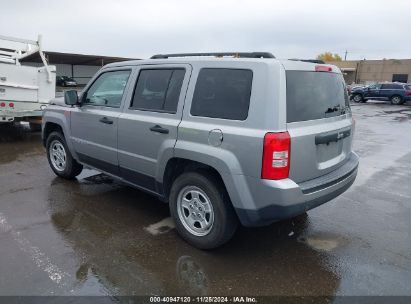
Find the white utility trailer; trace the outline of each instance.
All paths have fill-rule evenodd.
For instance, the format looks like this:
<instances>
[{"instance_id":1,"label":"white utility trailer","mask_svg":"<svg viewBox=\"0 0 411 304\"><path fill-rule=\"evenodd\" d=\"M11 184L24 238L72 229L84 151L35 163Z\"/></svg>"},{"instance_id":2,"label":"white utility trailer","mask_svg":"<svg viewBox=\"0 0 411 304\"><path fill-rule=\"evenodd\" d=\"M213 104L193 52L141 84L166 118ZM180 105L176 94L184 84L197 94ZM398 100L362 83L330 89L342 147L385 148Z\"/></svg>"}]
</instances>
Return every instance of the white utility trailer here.
<instances>
[{"instance_id":1,"label":"white utility trailer","mask_svg":"<svg viewBox=\"0 0 411 304\"><path fill-rule=\"evenodd\" d=\"M41 46L41 36L39 36L37 41L26 40L10 37L0 36L0 123L9 123L23 121L29 121L33 127L40 125L43 110L48 104L51 99L55 98L56 74L56 67L48 65ZM20 60L33 54L38 52L44 65L40 67L27 66L21 65Z\"/></svg>"}]
</instances>

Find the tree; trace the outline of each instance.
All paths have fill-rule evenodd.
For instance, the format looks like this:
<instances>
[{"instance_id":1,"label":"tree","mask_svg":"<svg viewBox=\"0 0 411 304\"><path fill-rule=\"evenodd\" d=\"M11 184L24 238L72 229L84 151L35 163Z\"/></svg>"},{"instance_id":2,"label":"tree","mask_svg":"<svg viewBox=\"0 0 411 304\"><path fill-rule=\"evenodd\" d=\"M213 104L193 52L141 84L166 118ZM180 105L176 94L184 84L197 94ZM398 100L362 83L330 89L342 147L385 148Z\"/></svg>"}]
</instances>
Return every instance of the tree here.
<instances>
[{"instance_id":1,"label":"tree","mask_svg":"<svg viewBox=\"0 0 411 304\"><path fill-rule=\"evenodd\" d=\"M333 54L330 52L326 52L319 54L317 57L318 60L322 60L326 62L329 61L342 61L342 57L337 54Z\"/></svg>"}]
</instances>

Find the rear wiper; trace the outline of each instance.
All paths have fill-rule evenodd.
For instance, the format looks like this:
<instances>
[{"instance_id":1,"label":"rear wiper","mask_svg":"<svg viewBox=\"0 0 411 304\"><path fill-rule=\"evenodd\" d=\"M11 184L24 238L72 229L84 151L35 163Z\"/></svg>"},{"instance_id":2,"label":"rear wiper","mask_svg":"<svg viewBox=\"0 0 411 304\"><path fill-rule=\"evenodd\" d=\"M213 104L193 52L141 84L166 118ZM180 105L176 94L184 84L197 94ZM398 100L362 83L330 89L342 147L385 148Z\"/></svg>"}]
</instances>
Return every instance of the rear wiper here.
<instances>
[{"instance_id":1,"label":"rear wiper","mask_svg":"<svg viewBox=\"0 0 411 304\"><path fill-rule=\"evenodd\" d=\"M328 110L324 113L326 114L335 112L339 110L340 109L340 105L337 105L332 108L331 107L327 109Z\"/></svg>"}]
</instances>

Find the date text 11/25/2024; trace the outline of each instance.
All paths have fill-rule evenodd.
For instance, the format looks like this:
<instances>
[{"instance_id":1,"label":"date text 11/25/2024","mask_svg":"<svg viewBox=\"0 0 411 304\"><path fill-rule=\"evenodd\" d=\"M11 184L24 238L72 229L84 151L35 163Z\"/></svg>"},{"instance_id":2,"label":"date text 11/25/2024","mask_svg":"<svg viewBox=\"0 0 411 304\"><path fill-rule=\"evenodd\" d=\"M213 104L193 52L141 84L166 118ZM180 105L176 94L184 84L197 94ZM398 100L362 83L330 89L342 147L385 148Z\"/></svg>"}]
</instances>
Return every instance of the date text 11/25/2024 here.
<instances>
[{"instance_id":1,"label":"date text 11/25/2024","mask_svg":"<svg viewBox=\"0 0 411 304\"><path fill-rule=\"evenodd\" d=\"M155 297L150 297L150 303L207 303L256 303L258 302L255 297L241 296L226 297L222 296L215 297L209 296L194 296L196 297L185 296L177 297L179 296L171 297L153 296Z\"/></svg>"}]
</instances>

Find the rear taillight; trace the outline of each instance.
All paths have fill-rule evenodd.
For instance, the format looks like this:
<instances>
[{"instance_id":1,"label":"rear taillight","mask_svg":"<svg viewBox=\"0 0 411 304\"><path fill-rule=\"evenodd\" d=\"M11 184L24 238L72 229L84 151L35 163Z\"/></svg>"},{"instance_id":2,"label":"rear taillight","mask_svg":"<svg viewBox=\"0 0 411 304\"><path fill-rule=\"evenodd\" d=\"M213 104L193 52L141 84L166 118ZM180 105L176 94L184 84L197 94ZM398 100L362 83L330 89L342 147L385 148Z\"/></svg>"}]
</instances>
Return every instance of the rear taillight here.
<instances>
[{"instance_id":1,"label":"rear taillight","mask_svg":"<svg viewBox=\"0 0 411 304\"><path fill-rule=\"evenodd\" d=\"M1 102L0 105L0 107L5 107L7 105L3 102Z\"/></svg>"},{"instance_id":2,"label":"rear taillight","mask_svg":"<svg viewBox=\"0 0 411 304\"><path fill-rule=\"evenodd\" d=\"M406 93L406 95L411 95L411 90L407 90Z\"/></svg>"},{"instance_id":3,"label":"rear taillight","mask_svg":"<svg viewBox=\"0 0 411 304\"><path fill-rule=\"evenodd\" d=\"M14 108L14 103L12 102L10 102L9 105L10 108Z\"/></svg>"},{"instance_id":4,"label":"rear taillight","mask_svg":"<svg viewBox=\"0 0 411 304\"><path fill-rule=\"evenodd\" d=\"M320 65L316 65L315 67L315 71L318 72L331 72L332 70L332 68L328 66Z\"/></svg>"},{"instance_id":5,"label":"rear taillight","mask_svg":"<svg viewBox=\"0 0 411 304\"><path fill-rule=\"evenodd\" d=\"M263 154L263 158L261 178L264 179L277 180L286 178L290 177L289 176L291 145L290 137L288 132L283 132L279 133L267 133L264 138Z\"/></svg>"}]
</instances>

